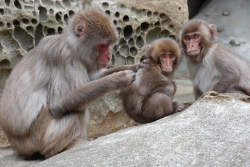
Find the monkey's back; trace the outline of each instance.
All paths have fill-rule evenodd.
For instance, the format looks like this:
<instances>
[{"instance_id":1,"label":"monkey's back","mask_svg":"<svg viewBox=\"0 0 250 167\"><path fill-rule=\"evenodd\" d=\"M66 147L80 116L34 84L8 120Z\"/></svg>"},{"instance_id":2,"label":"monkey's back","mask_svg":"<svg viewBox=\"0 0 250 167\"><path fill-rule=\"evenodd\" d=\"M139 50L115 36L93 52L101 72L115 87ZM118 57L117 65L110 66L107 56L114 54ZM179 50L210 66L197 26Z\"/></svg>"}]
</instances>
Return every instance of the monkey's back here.
<instances>
[{"instance_id":1,"label":"monkey's back","mask_svg":"<svg viewBox=\"0 0 250 167\"><path fill-rule=\"evenodd\" d=\"M120 94L122 99L125 110L129 116L138 122L142 123L151 122L158 118L154 118L157 113L155 115L153 107L156 109L160 107L159 111L161 112L160 117L165 114L165 111L170 109L172 112L172 109L170 101L173 100L168 96L174 94L174 86L172 82L168 78L161 74L161 70L158 64L152 61L151 60L147 66L138 70L136 74L136 80L128 87L122 89ZM152 100L154 102L148 102ZM159 102L162 105L158 105ZM168 87L168 89L165 88Z\"/></svg>"}]
</instances>

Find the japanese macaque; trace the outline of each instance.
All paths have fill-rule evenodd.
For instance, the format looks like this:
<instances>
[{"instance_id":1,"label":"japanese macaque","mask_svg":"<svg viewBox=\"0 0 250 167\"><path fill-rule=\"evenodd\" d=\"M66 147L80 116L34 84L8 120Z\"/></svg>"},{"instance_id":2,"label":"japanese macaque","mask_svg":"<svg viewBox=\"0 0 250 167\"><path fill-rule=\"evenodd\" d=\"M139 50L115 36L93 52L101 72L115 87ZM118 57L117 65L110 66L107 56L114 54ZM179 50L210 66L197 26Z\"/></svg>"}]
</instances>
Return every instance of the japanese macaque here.
<instances>
[{"instance_id":1,"label":"japanese macaque","mask_svg":"<svg viewBox=\"0 0 250 167\"><path fill-rule=\"evenodd\" d=\"M204 21L200 20L192 20L184 24L179 33L179 40L181 48L183 53L187 59L187 64L189 71L190 76L193 83L195 98L196 99L201 96L204 92L209 91L215 91L219 93L239 93L243 94L250 95L250 76L247 71L250 71L250 64L240 56L233 52L225 45L221 43L217 42L217 32L215 24L209 24Z\"/></svg>"},{"instance_id":2,"label":"japanese macaque","mask_svg":"<svg viewBox=\"0 0 250 167\"><path fill-rule=\"evenodd\" d=\"M118 36L115 28L107 15L102 11L95 9L88 9L78 13L69 20L69 24L62 34L45 37L36 47L27 53L19 63L15 66L6 82L1 99L0 108L0 123L7 136L12 147L19 155L30 158L38 154L48 158L63 151L71 148L78 144L85 142L87 138L87 130L89 122L89 112L87 107L108 92L124 87L129 86L135 79L135 73L140 65L121 66L113 69L106 69L111 60L111 47L116 41Z\"/></svg>"},{"instance_id":3,"label":"japanese macaque","mask_svg":"<svg viewBox=\"0 0 250 167\"><path fill-rule=\"evenodd\" d=\"M173 102L173 97L176 91L176 86L173 80L173 76L176 69L179 63L181 54L179 48L178 44L173 40L169 38L163 38L154 41L151 45L147 45L146 48L145 61L149 61L147 66L138 70L136 74L136 80L128 87L122 89L120 94L122 99L125 110L130 117L136 121L140 123L149 123L176 112L178 112L184 109L184 103L177 101Z\"/></svg>"}]
</instances>

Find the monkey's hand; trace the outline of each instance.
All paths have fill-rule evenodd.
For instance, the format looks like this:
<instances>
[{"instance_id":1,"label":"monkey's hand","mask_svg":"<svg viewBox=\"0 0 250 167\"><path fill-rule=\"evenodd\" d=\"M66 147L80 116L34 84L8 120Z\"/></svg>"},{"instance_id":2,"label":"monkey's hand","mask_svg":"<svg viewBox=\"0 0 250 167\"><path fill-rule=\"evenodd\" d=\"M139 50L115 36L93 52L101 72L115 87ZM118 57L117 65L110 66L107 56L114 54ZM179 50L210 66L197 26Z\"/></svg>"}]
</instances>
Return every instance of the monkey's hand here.
<instances>
[{"instance_id":1,"label":"monkey's hand","mask_svg":"<svg viewBox=\"0 0 250 167\"><path fill-rule=\"evenodd\" d=\"M148 65L150 60L148 59L144 59L142 62L132 65L132 71L136 72L141 68L143 68Z\"/></svg>"},{"instance_id":2,"label":"monkey's hand","mask_svg":"<svg viewBox=\"0 0 250 167\"><path fill-rule=\"evenodd\" d=\"M52 116L56 119L59 119L63 117L65 113L62 111L61 110L58 106L58 108L52 107L50 107L50 111Z\"/></svg>"},{"instance_id":3,"label":"monkey's hand","mask_svg":"<svg viewBox=\"0 0 250 167\"><path fill-rule=\"evenodd\" d=\"M140 64L140 68L143 68L149 64L150 60L151 59L144 59Z\"/></svg>"},{"instance_id":4,"label":"monkey's hand","mask_svg":"<svg viewBox=\"0 0 250 167\"><path fill-rule=\"evenodd\" d=\"M185 107L184 103L181 101L176 101L172 103L173 107L175 112L179 112L183 110Z\"/></svg>"},{"instance_id":5,"label":"monkey's hand","mask_svg":"<svg viewBox=\"0 0 250 167\"><path fill-rule=\"evenodd\" d=\"M109 84L113 84L112 83L117 85L117 88L126 87L132 84L135 79L135 75L136 76L134 71L130 70L125 70L123 71L117 72L110 75L111 79L111 83Z\"/></svg>"}]
</instances>

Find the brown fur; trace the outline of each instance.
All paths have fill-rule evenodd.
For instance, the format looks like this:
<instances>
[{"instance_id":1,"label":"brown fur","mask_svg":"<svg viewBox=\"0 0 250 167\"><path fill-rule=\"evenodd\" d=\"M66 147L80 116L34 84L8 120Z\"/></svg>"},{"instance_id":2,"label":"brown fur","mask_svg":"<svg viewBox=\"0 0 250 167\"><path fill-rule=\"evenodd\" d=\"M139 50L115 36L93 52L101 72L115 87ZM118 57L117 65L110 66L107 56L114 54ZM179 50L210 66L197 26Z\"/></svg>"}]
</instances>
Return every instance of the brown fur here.
<instances>
[{"instance_id":1,"label":"brown fur","mask_svg":"<svg viewBox=\"0 0 250 167\"><path fill-rule=\"evenodd\" d=\"M187 59L187 63L191 79L193 82L194 91L196 99L201 96L204 92L209 91L215 91L221 93L240 93L250 95L250 76L247 71L250 71L250 64L240 56L233 52L225 45L217 42L217 33L216 26L212 24L210 25L204 21L200 20L191 20L184 24L179 33L179 40L181 48L183 53ZM187 52L187 46L183 41L183 37L189 33L197 33L197 32L201 34L201 39L197 43L200 50L198 54L190 56Z\"/></svg>"},{"instance_id":2,"label":"brown fur","mask_svg":"<svg viewBox=\"0 0 250 167\"><path fill-rule=\"evenodd\" d=\"M146 58L148 58L149 64L145 67L137 71L136 76L136 81L132 83L132 85L126 88L123 88L121 92L121 96L125 110L131 118L140 123L146 123L154 121L163 117L182 110L184 108L184 104L181 102L173 102L173 97L176 91L176 85L172 80L174 72L178 65L180 60L180 51L177 43L169 38L165 38L154 41L151 45L151 49L146 51ZM159 60L159 54L166 52L170 52L176 55L176 58L172 65L174 70L168 73L162 71Z\"/></svg>"},{"instance_id":3,"label":"brown fur","mask_svg":"<svg viewBox=\"0 0 250 167\"><path fill-rule=\"evenodd\" d=\"M20 155L28 158L38 153L47 158L73 147L77 144L82 143L86 140L89 121L89 113L87 107L100 98L106 93L117 89L123 87L129 86L135 79L135 72L139 67L139 65L123 66L108 70L104 67L99 65L102 59L100 59L101 55L111 57L109 47L116 42L117 34L114 26L107 15L105 13L95 9L89 9L78 13L72 18L62 34L46 37L17 64L8 78L1 98L0 123L7 136L12 147ZM101 44L105 46L106 52L102 52L98 47ZM108 64L109 59L106 59L105 64Z\"/></svg>"}]
</instances>

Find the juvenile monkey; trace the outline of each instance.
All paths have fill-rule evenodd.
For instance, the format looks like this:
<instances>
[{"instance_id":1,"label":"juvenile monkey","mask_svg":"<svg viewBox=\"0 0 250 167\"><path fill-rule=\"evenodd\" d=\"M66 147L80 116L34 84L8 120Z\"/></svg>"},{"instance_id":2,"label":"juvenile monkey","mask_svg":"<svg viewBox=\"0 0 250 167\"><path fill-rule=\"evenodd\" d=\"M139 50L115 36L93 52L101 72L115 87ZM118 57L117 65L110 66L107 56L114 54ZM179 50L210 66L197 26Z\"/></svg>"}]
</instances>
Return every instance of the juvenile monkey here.
<instances>
[{"instance_id":1,"label":"juvenile monkey","mask_svg":"<svg viewBox=\"0 0 250 167\"><path fill-rule=\"evenodd\" d=\"M173 102L173 97L176 91L176 86L173 80L173 76L176 69L180 61L181 56L178 44L173 40L169 38L163 38L154 41L151 45L146 45L146 59L149 59L149 64L145 67L138 70L136 74L136 80L128 87L122 89L120 94L122 99L125 110L131 118L140 123L148 123L156 120L173 113L178 112L184 109L184 103L177 101Z\"/></svg>"},{"instance_id":2,"label":"juvenile monkey","mask_svg":"<svg viewBox=\"0 0 250 167\"><path fill-rule=\"evenodd\" d=\"M112 58L110 49L117 39L117 33L114 26L107 15L99 10L95 9L88 9L78 13L69 20L69 24L62 34L45 37L38 45L24 56L22 60L15 66L6 82L1 99L0 107L0 123L7 136L12 147L20 155L29 158L38 153L46 158L50 157L85 141L87 137L87 129L89 122L89 112L87 107L108 92L124 87L128 86L135 80L135 71L140 67L137 65L125 66L121 66L114 69L106 69Z\"/></svg>"},{"instance_id":3,"label":"juvenile monkey","mask_svg":"<svg viewBox=\"0 0 250 167\"><path fill-rule=\"evenodd\" d=\"M204 21L200 20L191 20L184 24L179 33L179 40L181 48L183 53L187 59L187 64L189 71L190 77L193 82L193 86L195 95L195 99L201 96L204 92L209 91L215 91L219 93L239 93L243 94L250 95L250 77L249 73L250 69L250 64L240 56L233 52L225 45L221 43L217 42L217 32L215 24L209 24Z\"/></svg>"}]
</instances>

